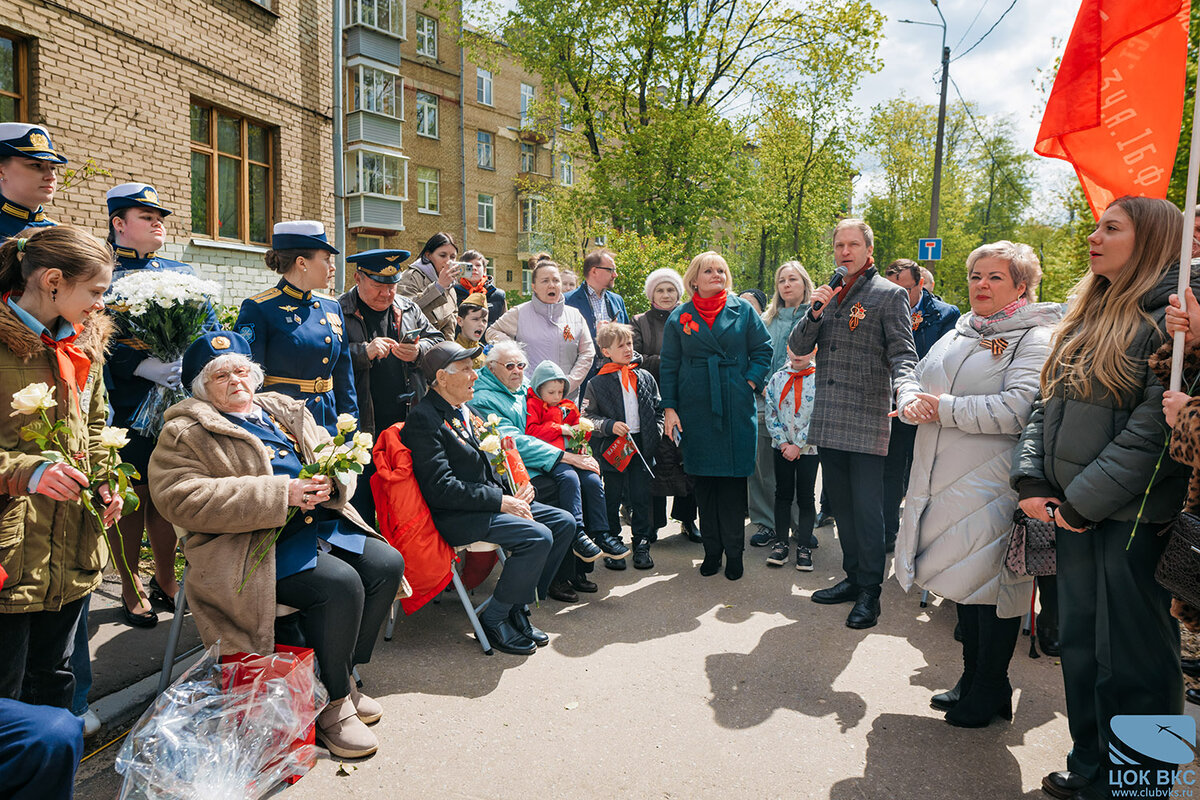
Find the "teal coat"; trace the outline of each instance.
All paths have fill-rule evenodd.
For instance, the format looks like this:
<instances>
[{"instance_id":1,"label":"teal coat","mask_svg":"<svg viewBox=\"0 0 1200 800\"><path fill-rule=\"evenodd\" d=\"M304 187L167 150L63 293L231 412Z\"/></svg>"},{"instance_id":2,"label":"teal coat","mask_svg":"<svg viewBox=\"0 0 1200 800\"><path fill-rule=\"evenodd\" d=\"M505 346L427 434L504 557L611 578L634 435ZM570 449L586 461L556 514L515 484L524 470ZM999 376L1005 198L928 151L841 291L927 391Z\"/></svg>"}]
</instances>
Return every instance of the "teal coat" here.
<instances>
[{"instance_id":1,"label":"teal coat","mask_svg":"<svg viewBox=\"0 0 1200 800\"><path fill-rule=\"evenodd\" d=\"M501 418L498 428L501 435L511 435L528 472L531 477L550 472L562 458L564 451L536 437L526 434L526 394L529 384L525 383L515 392L510 391L487 367L478 370L479 377L474 386L474 398L467 404L483 419L493 412Z\"/></svg>"},{"instance_id":2,"label":"teal coat","mask_svg":"<svg viewBox=\"0 0 1200 800\"><path fill-rule=\"evenodd\" d=\"M771 338L762 320L751 306L731 294L710 331L690 301L672 311L664 328L660 367L660 388L663 408L673 408L679 416L683 430L681 446L685 471L690 475L746 477L754 472L757 435L755 392L761 392L769 376L772 353ZM680 320L686 313L699 328L687 334ZM753 391L746 381L754 383Z\"/></svg>"}]
</instances>

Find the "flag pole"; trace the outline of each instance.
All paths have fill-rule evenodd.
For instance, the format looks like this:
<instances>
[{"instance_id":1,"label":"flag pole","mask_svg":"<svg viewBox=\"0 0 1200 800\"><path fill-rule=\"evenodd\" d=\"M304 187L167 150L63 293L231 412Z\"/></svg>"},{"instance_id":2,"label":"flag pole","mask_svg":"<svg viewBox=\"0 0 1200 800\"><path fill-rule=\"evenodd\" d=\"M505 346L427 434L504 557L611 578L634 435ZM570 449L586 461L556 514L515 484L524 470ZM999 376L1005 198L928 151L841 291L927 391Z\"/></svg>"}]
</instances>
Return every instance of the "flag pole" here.
<instances>
[{"instance_id":1,"label":"flag pole","mask_svg":"<svg viewBox=\"0 0 1200 800\"><path fill-rule=\"evenodd\" d=\"M1187 309L1186 289L1190 286L1191 258L1196 210L1196 198L1200 173L1200 69L1197 69L1196 88L1194 95L1192 130L1184 214L1184 227L1181 239L1179 278L1177 289L1180 305L1183 310ZM1185 331L1178 331L1174 335L1169 388L1173 391L1180 391L1182 384L1182 371ZM1200 332L1193 332L1194 336Z\"/></svg>"}]
</instances>

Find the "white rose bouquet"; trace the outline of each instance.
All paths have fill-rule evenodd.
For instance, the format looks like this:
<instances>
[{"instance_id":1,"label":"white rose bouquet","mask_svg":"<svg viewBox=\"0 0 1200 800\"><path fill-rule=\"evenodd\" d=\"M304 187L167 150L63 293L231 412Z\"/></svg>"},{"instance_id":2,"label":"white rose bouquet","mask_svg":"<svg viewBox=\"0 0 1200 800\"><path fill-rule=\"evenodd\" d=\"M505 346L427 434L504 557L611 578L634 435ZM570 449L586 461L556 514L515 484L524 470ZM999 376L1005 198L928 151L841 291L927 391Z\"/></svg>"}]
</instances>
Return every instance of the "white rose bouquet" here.
<instances>
[{"instance_id":1,"label":"white rose bouquet","mask_svg":"<svg viewBox=\"0 0 1200 800\"><path fill-rule=\"evenodd\" d=\"M594 430L594 425L590 419L581 416L575 427L574 431L569 438L568 445L568 450L575 453L584 453Z\"/></svg>"},{"instance_id":2,"label":"white rose bouquet","mask_svg":"<svg viewBox=\"0 0 1200 800\"><path fill-rule=\"evenodd\" d=\"M136 270L114 282L106 299L106 303L113 315L130 337L136 339L151 356L166 363L174 362L181 358L188 345L201 333L213 301L221 292L219 284L189 274L167 270ZM152 438L162 431L162 413L171 405L187 397L182 389L156 384L131 419L131 429Z\"/></svg>"},{"instance_id":3,"label":"white rose bouquet","mask_svg":"<svg viewBox=\"0 0 1200 800\"><path fill-rule=\"evenodd\" d=\"M359 424L351 414L341 414L337 419L336 426L337 434L330 440L314 448L315 463L303 466L297 478L303 479L324 475L343 487L348 483L350 474L361 474L365 465L371 463L373 442L371 434L364 432L353 433ZM254 562L238 590L240 592L279 538L282 532L292 520L298 510L298 506L290 506L284 525L270 532L251 552Z\"/></svg>"}]
</instances>

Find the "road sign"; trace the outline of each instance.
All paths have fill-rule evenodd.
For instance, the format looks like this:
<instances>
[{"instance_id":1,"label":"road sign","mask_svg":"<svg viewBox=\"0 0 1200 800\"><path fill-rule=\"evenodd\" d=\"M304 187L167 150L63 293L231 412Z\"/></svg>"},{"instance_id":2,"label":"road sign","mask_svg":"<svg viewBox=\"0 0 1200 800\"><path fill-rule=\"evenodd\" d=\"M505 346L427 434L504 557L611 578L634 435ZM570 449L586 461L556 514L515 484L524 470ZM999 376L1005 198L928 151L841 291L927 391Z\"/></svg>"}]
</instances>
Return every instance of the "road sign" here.
<instances>
[{"instance_id":1,"label":"road sign","mask_svg":"<svg viewBox=\"0 0 1200 800\"><path fill-rule=\"evenodd\" d=\"M942 240L939 238L918 239L918 248L919 256L918 260L925 261L940 261L942 257Z\"/></svg>"}]
</instances>

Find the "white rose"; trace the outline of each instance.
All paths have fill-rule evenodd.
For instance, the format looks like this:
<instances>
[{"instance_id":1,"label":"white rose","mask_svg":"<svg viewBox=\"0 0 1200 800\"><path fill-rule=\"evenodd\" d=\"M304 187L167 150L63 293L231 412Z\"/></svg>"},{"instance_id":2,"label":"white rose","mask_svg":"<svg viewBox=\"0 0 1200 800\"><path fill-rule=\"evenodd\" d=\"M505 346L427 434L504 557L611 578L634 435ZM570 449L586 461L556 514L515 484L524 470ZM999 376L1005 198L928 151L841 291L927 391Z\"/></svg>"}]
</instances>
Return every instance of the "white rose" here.
<instances>
[{"instance_id":1,"label":"white rose","mask_svg":"<svg viewBox=\"0 0 1200 800\"><path fill-rule=\"evenodd\" d=\"M359 448L369 452L373 446L372 435L366 432L359 432L354 435L353 440L354 445Z\"/></svg>"},{"instance_id":2,"label":"white rose","mask_svg":"<svg viewBox=\"0 0 1200 800\"><path fill-rule=\"evenodd\" d=\"M366 465L370 464L372 460L372 456L370 450L357 450L352 454L355 461L361 465Z\"/></svg>"},{"instance_id":3,"label":"white rose","mask_svg":"<svg viewBox=\"0 0 1200 800\"><path fill-rule=\"evenodd\" d=\"M355 417L349 414L342 413L338 417L336 423L336 429L338 433L344 434L355 430L357 426L357 421Z\"/></svg>"},{"instance_id":4,"label":"white rose","mask_svg":"<svg viewBox=\"0 0 1200 800\"><path fill-rule=\"evenodd\" d=\"M56 404L54 397L54 388L40 382L31 384L13 394L12 406L14 410L10 416L27 415L34 415L43 410L53 408Z\"/></svg>"},{"instance_id":5,"label":"white rose","mask_svg":"<svg viewBox=\"0 0 1200 800\"><path fill-rule=\"evenodd\" d=\"M498 436L493 434L486 437L480 442L479 449L490 454L495 454L499 452L500 448L500 440Z\"/></svg>"},{"instance_id":6,"label":"white rose","mask_svg":"<svg viewBox=\"0 0 1200 800\"><path fill-rule=\"evenodd\" d=\"M127 429L123 428L105 426L102 430L100 436L100 443L102 447L114 449L120 449L126 446L130 441L127 435Z\"/></svg>"},{"instance_id":7,"label":"white rose","mask_svg":"<svg viewBox=\"0 0 1200 800\"><path fill-rule=\"evenodd\" d=\"M500 417L494 413L490 413L487 417L487 423L490 425L499 425L501 421Z\"/></svg>"},{"instance_id":8,"label":"white rose","mask_svg":"<svg viewBox=\"0 0 1200 800\"><path fill-rule=\"evenodd\" d=\"M582 417L579 422L578 426L581 430L585 432L589 432L594 431L594 425L587 417Z\"/></svg>"}]
</instances>

